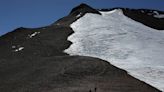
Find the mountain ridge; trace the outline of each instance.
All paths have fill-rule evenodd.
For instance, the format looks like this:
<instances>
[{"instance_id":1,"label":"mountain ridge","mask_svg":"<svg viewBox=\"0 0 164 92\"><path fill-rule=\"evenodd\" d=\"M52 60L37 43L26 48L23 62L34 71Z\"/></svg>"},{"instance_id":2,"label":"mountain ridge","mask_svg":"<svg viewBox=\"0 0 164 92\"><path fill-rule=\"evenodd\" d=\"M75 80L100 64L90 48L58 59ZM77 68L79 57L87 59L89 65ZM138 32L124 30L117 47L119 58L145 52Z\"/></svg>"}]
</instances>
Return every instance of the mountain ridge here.
<instances>
[{"instance_id":1,"label":"mountain ridge","mask_svg":"<svg viewBox=\"0 0 164 92\"><path fill-rule=\"evenodd\" d=\"M90 92L94 91L103 92L109 92L109 90L112 92L155 92L160 92L159 90L139 80L134 78L128 74L125 70L120 69L103 60L97 58L81 56L71 56L63 51L68 48L72 43L66 38L75 32L70 26L73 22L80 18L87 13L94 13L99 14L96 9L89 7L88 10L88 5L82 4L80 5L86 7L79 8L82 13L80 16L76 16L80 13L78 8L74 8L75 10L72 10L69 15L56 21L56 22L48 26L39 28L25 28L21 27L12 32L6 34L0 37L0 52L0 91L3 92L70 92L74 91L81 92ZM77 9L78 13L76 13L76 9Z\"/></svg>"},{"instance_id":2,"label":"mountain ridge","mask_svg":"<svg viewBox=\"0 0 164 92\"><path fill-rule=\"evenodd\" d=\"M83 15L87 13L90 13L101 14L101 13L97 11L110 11L115 9L119 9L123 10L123 12L126 12L127 9L127 11L142 12L146 12L145 15L149 15L147 14L146 14L147 13L153 13L151 14L150 14L151 18L153 14L154 15L154 13L151 12L156 11L160 13L160 14L164 14L164 11L157 10L153 9L149 9L139 8L138 9L128 8L117 7L113 8L106 8L98 9L94 9L88 5L84 3L80 3L82 4L76 6L76 7L72 9L70 13L69 13L67 17L70 15L73 15L74 17L78 15L80 12L79 10L81 9L81 11L83 10L86 12L82 12L82 16ZM135 16L130 16L130 13L129 15L125 13L124 13L125 15L126 16L133 19L134 20L144 24L146 24L141 21L136 19L137 18L132 18ZM56 23L60 22L60 20L64 19L62 18L49 25L47 26L43 26L46 27L54 25L59 25ZM21 27L17 28L10 32L16 31L14 30L25 29L37 29L35 28L28 28L24 27ZM164 30L164 29L163 27L157 28L159 27L155 27L155 29L162 30ZM159 21L163 23L159 25L163 25L164 18L160 18L161 21ZM74 19L75 22L78 18L75 18L77 19ZM63 17L66 18L66 17L67 16ZM86 10L89 9L91 10ZM38 27L41 28L43 27ZM73 13L74 11L74 15ZM81 15L80 17L82 17ZM158 17L157 19L159 19ZM69 26L68 24L67 26ZM149 26L148 24L147 26ZM154 28L153 26L152 28Z\"/></svg>"}]
</instances>

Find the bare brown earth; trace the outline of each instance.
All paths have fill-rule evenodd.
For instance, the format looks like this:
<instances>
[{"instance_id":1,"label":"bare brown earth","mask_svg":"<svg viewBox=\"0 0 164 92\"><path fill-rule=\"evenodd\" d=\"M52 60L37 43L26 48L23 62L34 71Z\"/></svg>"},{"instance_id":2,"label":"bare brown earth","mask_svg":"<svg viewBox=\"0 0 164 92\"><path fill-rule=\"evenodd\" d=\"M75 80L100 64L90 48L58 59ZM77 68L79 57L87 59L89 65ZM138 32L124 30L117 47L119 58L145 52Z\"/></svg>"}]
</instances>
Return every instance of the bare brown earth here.
<instances>
[{"instance_id":1,"label":"bare brown earth","mask_svg":"<svg viewBox=\"0 0 164 92\"><path fill-rule=\"evenodd\" d=\"M28 28L19 28L7 34L0 37L0 92L160 92L159 90L131 76L125 71L118 68L110 64L109 62L96 58L80 56L70 56L62 51L71 46L71 42L67 41L67 37L73 33L73 30L68 26L78 18L74 17L79 13L77 12L82 12L83 15L88 12L99 14L96 10L84 4L83 4L78 7L74 8L72 12L67 16L59 20L53 24L45 27L32 29ZM22 51L14 52L15 48L12 48L13 45L18 47L23 46L24 48ZM33 32L39 32L41 33L32 38L29 38L29 34L35 33Z\"/></svg>"}]
</instances>

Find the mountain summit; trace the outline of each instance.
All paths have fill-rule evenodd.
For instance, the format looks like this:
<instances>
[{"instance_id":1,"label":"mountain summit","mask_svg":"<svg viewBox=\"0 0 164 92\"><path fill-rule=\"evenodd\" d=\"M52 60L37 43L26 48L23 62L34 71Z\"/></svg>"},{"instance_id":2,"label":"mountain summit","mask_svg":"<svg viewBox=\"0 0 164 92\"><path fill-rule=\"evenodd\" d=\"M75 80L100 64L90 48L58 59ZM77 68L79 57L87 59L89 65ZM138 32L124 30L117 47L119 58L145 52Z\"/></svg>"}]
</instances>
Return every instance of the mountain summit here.
<instances>
[{"instance_id":1,"label":"mountain summit","mask_svg":"<svg viewBox=\"0 0 164 92\"><path fill-rule=\"evenodd\" d=\"M98 10L94 9L91 7L87 5L82 3L82 4L79 5L72 9L69 15L62 18L55 22L53 25L61 25L68 26L79 18L86 14L87 13L91 13L98 14L102 15L101 14Z\"/></svg>"},{"instance_id":2,"label":"mountain summit","mask_svg":"<svg viewBox=\"0 0 164 92\"><path fill-rule=\"evenodd\" d=\"M0 37L0 92L110 92L160 92L164 90L163 80L164 76L163 57L164 47L163 49L164 41L163 12L152 10L118 8L112 9L101 9L103 10L94 9L86 4L82 4L72 9L73 10L68 15L47 26L38 28L19 28Z\"/></svg>"},{"instance_id":3,"label":"mountain summit","mask_svg":"<svg viewBox=\"0 0 164 92\"><path fill-rule=\"evenodd\" d=\"M91 7L83 3L78 6L72 9L73 10L69 13L72 15L76 15L80 14L80 13L84 15L86 13L93 13L100 14L101 16L101 14L98 10L94 9Z\"/></svg>"}]
</instances>

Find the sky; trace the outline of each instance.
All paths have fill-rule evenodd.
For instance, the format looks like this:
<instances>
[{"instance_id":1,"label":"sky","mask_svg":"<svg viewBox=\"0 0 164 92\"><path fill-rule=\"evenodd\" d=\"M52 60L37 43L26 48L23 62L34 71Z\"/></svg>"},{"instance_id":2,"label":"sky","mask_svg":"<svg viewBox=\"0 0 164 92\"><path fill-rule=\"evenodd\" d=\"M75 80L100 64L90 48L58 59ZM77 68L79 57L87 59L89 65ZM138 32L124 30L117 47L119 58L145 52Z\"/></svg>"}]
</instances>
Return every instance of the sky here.
<instances>
[{"instance_id":1,"label":"sky","mask_svg":"<svg viewBox=\"0 0 164 92\"><path fill-rule=\"evenodd\" d=\"M19 27L34 28L45 26L51 24L57 20L68 14L71 10L73 8L81 3L85 3L93 7L98 9L105 8L123 7L130 8L139 8L154 9L164 11L164 0L0 0L0 35L2 35L15 29Z\"/></svg>"}]
</instances>

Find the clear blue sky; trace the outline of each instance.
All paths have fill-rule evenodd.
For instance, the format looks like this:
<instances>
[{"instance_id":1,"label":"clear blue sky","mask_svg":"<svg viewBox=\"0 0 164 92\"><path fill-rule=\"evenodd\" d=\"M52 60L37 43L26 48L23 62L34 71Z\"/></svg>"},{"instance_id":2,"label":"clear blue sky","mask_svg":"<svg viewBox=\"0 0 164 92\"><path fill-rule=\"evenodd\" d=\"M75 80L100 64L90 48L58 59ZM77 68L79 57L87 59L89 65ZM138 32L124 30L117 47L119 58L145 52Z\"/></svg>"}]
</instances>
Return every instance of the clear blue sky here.
<instances>
[{"instance_id":1,"label":"clear blue sky","mask_svg":"<svg viewBox=\"0 0 164 92\"><path fill-rule=\"evenodd\" d=\"M95 8L105 8L120 7L139 8L155 9L164 11L164 0L0 0L0 35L13 30L16 28L21 27L29 27L31 28L45 26L50 24L54 22L58 19L68 14L71 10L73 8L81 3L86 3L91 6Z\"/></svg>"}]
</instances>

